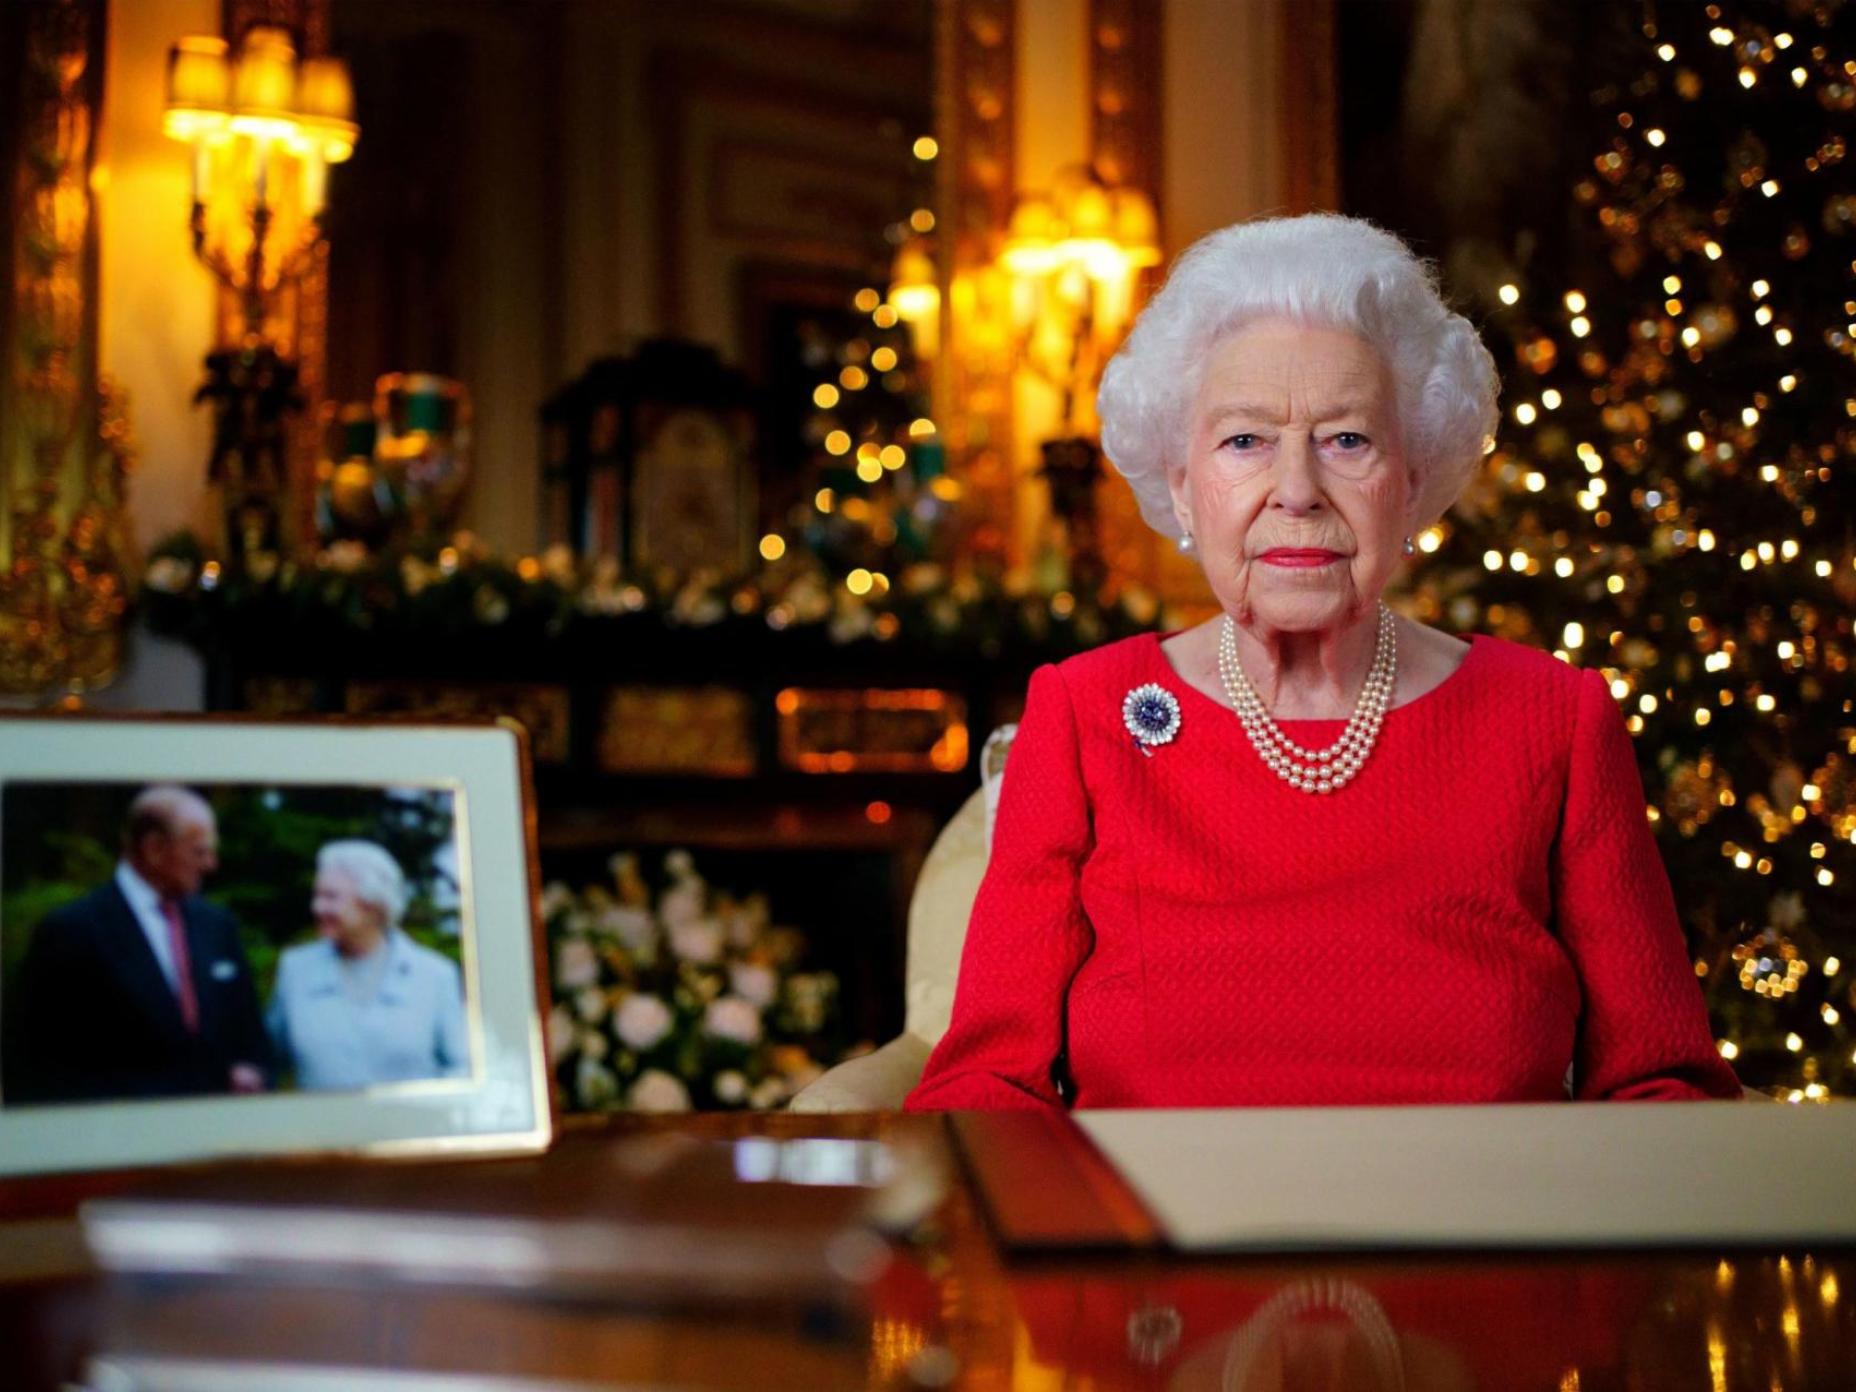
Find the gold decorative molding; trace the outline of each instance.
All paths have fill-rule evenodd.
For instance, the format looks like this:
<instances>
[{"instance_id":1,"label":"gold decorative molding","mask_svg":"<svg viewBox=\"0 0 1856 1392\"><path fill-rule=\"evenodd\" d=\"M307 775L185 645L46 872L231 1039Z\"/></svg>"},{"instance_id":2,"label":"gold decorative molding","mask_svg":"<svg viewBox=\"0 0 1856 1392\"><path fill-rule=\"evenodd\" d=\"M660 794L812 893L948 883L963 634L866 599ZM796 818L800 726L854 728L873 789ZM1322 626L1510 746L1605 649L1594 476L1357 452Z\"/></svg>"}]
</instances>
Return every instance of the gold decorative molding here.
<instances>
[{"instance_id":1,"label":"gold decorative molding","mask_svg":"<svg viewBox=\"0 0 1856 1392\"><path fill-rule=\"evenodd\" d=\"M1015 0L947 0L936 9L936 122L941 146L937 219L942 230L943 363L936 373L935 412L948 452L952 475L963 489L964 553L1008 562L1013 538L1014 494L1012 472L1012 356L1009 339L1011 285L996 263L1015 197Z\"/></svg>"},{"instance_id":2,"label":"gold decorative molding","mask_svg":"<svg viewBox=\"0 0 1856 1392\"><path fill-rule=\"evenodd\" d=\"M120 397L96 381L97 261L90 181L106 12L102 0L58 0L9 15L23 60L18 150L8 178L13 223L9 275L12 297L0 408L7 418L0 445L0 693L36 696L74 692L108 682L119 666L126 603L123 477L132 452Z\"/></svg>"},{"instance_id":3,"label":"gold decorative molding","mask_svg":"<svg viewBox=\"0 0 1856 1392\"><path fill-rule=\"evenodd\" d=\"M68 691L90 690L112 681L121 663L128 601L128 573L132 554L126 488L138 454L129 418L127 394L109 377L98 380L98 443L85 463L82 498L68 525L61 559L62 587L59 619L66 646L63 682Z\"/></svg>"},{"instance_id":4,"label":"gold decorative molding","mask_svg":"<svg viewBox=\"0 0 1856 1392\"><path fill-rule=\"evenodd\" d=\"M1157 211L1163 210L1161 5L1158 0L1090 0L1088 90L1090 95L1092 167L1107 184L1141 189ZM1172 601L1196 602L1204 593L1203 575L1195 563L1181 556L1143 520L1133 495L1105 465L1109 472L1098 488L1098 544L1113 586L1139 584ZM1164 267L1146 268L1135 288L1133 307L1137 310L1160 281Z\"/></svg>"},{"instance_id":5,"label":"gold decorative molding","mask_svg":"<svg viewBox=\"0 0 1856 1392\"><path fill-rule=\"evenodd\" d=\"M1091 156L1096 173L1110 186L1139 188L1148 195L1157 210L1162 203L1161 20L1160 0L1089 0Z\"/></svg>"}]
</instances>

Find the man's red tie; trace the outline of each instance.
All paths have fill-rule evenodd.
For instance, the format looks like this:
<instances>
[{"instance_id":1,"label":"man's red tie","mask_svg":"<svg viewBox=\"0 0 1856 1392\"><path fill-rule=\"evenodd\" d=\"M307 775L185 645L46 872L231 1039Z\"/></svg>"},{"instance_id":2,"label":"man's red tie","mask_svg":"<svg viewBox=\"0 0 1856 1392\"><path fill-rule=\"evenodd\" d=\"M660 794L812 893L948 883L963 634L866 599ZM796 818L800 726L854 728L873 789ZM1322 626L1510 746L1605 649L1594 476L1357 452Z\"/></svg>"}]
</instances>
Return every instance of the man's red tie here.
<instances>
[{"instance_id":1,"label":"man's red tie","mask_svg":"<svg viewBox=\"0 0 1856 1392\"><path fill-rule=\"evenodd\" d=\"M170 950L177 980L177 996L184 1024L189 1033L197 1033L199 1026L198 1004L191 972L190 958L184 926L178 902L165 898L161 903L161 911L168 924Z\"/></svg>"}]
</instances>

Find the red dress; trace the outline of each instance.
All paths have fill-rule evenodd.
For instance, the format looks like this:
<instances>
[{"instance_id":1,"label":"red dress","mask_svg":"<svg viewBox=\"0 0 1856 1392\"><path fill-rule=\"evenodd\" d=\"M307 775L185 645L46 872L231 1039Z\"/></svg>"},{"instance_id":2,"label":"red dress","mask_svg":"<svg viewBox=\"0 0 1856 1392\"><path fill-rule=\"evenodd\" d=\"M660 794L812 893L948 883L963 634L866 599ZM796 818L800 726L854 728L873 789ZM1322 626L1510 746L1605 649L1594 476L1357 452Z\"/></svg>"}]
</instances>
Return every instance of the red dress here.
<instances>
[{"instance_id":1,"label":"red dress","mask_svg":"<svg viewBox=\"0 0 1856 1392\"><path fill-rule=\"evenodd\" d=\"M991 856L969 923L950 1026L904 1106L910 1110L1060 1106L1051 1067L1063 1055L1076 1107L1152 1107L1738 1097L1741 1087L1717 1051L1647 813L1630 734L1602 675L1512 641L1476 634L1459 668L1434 689L1388 712L1368 761L1341 791L1313 796L1285 784L1254 751L1236 714L1180 679L1152 633L1105 646L1035 672L1002 787ZM1175 739L1144 754L1122 723L1123 697L1150 681L1175 695L1182 720ZM1319 750L1340 737L1343 720L1280 721L1290 739Z\"/></svg>"}]
</instances>

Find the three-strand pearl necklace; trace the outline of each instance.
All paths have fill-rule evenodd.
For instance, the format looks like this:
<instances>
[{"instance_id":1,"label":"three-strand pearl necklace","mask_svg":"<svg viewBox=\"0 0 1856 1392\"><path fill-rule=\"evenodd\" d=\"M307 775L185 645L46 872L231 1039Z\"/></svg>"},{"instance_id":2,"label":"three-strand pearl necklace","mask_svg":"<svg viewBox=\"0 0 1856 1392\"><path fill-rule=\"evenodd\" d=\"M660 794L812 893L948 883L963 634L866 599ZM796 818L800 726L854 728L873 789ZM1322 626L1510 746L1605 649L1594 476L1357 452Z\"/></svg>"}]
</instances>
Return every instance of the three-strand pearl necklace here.
<instances>
[{"instance_id":1,"label":"three-strand pearl necklace","mask_svg":"<svg viewBox=\"0 0 1856 1392\"><path fill-rule=\"evenodd\" d=\"M1228 615L1223 618L1219 650L1219 666L1224 688L1251 742L1266 764L1290 785L1308 793L1323 794L1338 790L1354 777L1374 747L1385 713L1389 709L1396 678L1396 639L1393 612L1381 602L1374 659L1353 714L1338 742L1323 751L1305 748L1284 735L1244 673L1237 656L1235 624Z\"/></svg>"}]
</instances>

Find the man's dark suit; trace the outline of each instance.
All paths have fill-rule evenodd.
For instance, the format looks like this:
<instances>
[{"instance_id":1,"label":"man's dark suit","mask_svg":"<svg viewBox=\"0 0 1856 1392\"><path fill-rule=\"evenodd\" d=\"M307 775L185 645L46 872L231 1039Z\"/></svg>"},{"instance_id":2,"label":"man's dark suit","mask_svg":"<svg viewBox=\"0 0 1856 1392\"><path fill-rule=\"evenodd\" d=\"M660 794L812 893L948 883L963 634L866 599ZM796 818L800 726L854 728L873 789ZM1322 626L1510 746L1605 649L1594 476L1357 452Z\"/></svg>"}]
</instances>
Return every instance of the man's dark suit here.
<instances>
[{"instance_id":1,"label":"man's dark suit","mask_svg":"<svg viewBox=\"0 0 1856 1392\"><path fill-rule=\"evenodd\" d=\"M199 1015L198 1033L186 1030L178 999L115 879L103 887L47 915L36 929L12 995L15 1016L3 1060L5 1103L116 1099L228 1092L234 1063L251 1063L270 1073L270 1052L252 980L233 917L194 895L181 903Z\"/></svg>"}]
</instances>

